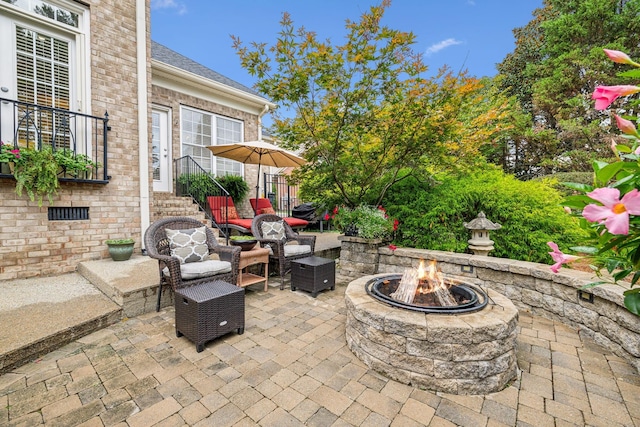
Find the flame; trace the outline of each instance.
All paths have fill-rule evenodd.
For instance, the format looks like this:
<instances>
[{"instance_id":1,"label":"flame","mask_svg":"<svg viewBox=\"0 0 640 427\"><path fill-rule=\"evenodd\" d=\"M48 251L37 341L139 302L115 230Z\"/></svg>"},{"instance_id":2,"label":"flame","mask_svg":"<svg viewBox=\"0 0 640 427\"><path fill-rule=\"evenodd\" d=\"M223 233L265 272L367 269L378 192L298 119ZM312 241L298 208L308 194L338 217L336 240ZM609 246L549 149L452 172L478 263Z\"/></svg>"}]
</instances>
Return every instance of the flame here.
<instances>
[{"instance_id":1,"label":"flame","mask_svg":"<svg viewBox=\"0 0 640 427\"><path fill-rule=\"evenodd\" d=\"M453 306L458 304L451 294L445 282L443 273L438 270L436 261L432 260L427 268L422 258L417 269L407 269L403 275L395 292L389 294L393 298L411 304L417 294L423 294L434 293L436 298L442 306Z\"/></svg>"},{"instance_id":2,"label":"flame","mask_svg":"<svg viewBox=\"0 0 640 427\"><path fill-rule=\"evenodd\" d=\"M429 261L429 266L425 267L425 263L423 259L421 259L417 270L418 274L419 285L417 292L424 294L434 292L440 289L447 289L444 278L443 273L437 269L437 261L433 260Z\"/></svg>"}]
</instances>

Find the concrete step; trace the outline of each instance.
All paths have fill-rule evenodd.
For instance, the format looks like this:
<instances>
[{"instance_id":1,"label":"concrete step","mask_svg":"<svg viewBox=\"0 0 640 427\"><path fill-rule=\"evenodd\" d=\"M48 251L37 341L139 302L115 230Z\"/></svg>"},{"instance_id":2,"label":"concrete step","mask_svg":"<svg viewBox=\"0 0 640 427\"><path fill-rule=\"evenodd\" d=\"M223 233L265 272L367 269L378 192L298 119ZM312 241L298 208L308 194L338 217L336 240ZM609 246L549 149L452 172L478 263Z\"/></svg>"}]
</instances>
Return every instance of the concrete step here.
<instances>
[{"instance_id":1,"label":"concrete step","mask_svg":"<svg viewBox=\"0 0 640 427\"><path fill-rule=\"evenodd\" d=\"M3 282L0 287L3 297L0 301L0 374L34 360L83 336L117 322L122 319L122 309L92 285L87 279L76 273L72 273L54 278L49 277L26 279Z\"/></svg>"},{"instance_id":2,"label":"concrete step","mask_svg":"<svg viewBox=\"0 0 640 427\"><path fill-rule=\"evenodd\" d=\"M88 280L121 308L124 317L134 317L144 313L155 311L159 281L158 261L147 256L134 254L128 261L113 261L109 259L94 260L81 262L78 266L78 273ZM164 307L173 304L169 292L164 292L161 306Z\"/></svg>"}]
</instances>

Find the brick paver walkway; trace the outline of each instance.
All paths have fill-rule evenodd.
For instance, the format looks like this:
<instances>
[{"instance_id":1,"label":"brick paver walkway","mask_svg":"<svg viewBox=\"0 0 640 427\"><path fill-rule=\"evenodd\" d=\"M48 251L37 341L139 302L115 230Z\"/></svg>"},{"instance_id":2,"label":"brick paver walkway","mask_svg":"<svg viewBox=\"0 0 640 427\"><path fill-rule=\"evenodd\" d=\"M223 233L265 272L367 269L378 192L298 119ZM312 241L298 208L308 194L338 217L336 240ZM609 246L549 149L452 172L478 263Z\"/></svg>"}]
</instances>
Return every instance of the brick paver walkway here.
<instances>
[{"instance_id":1,"label":"brick paver walkway","mask_svg":"<svg viewBox=\"0 0 640 427\"><path fill-rule=\"evenodd\" d=\"M0 377L0 426L172 426L385 426L577 426L640 426L640 377L630 365L564 325L521 312L518 343L518 358L522 376L502 392L481 396L456 396L416 389L390 380L370 370L348 350L345 337L344 283L333 291L324 291L315 300L303 292L280 291L272 288L266 293L255 290L248 291L246 301L246 328L243 336L233 333L209 343L201 354L189 340L175 337L173 308L129 319L80 339L38 360Z\"/></svg>"}]
</instances>

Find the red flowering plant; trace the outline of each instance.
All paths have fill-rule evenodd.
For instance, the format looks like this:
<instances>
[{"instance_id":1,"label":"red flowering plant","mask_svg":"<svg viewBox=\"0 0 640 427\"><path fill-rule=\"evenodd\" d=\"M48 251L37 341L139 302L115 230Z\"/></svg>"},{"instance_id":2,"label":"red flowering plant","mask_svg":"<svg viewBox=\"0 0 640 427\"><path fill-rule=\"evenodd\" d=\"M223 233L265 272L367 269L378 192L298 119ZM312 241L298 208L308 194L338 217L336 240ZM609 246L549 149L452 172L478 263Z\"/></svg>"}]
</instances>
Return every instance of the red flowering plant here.
<instances>
[{"instance_id":1,"label":"red flowering plant","mask_svg":"<svg viewBox=\"0 0 640 427\"><path fill-rule=\"evenodd\" d=\"M399 224L397 219L393 219L388 216L385 209L381 206L375 207L373 206L361 205L354 208L336 206L332 213L331 218L335 227L341 232L348 236L360 237L370 239L389 239L397 229Z\"/></svg>"},{"instance_id":2,"label":"red flowering plant","mask_svg":"<svg viewBox=\"0 0 640 427\"><path fill-rule=\"evenodd\" d=\"M618 127L622 133L621 137L626 141L620 143L612 142L612 149L618 159L611 163L594 161L594 185L571 183L563 183L580 194L567 197L565 204L574 214L580 217L581 225L590 232L591 245L571 248L575 251L588 254L594 262L593 268L600 280L585 286L590 287L606 283L614 283L624 287L624 303L629 312L640 315L640 220L640 141L640 134L632 120L638 121L638 117L613 115ZM624 97L640 92L640 86L623 85L621 86L597 86L592 96L597 110L605 110L619 97ZM623 73L622 75L636 78L640 77L640 64L632 60L623 52L604 49L605 53L613 62L631 65L637 69ZM551 269L556 273L563 264L576 260L575 256L564 254L554 242L548 242L553 252L549 252L555 262ZM609 274L605 277L603 269Z\"/></svg>"},{"instance_id":3,"label":"red flowering plant","mask_svg":"<svg viewBox=\"0 0 640 427\"><path fill-rule=\"evenodd\" d=\"M17 162L20 157L20 150L9 144L5 144L4 142L0 141L0 162Z\"/></svg>"}]
</instances>

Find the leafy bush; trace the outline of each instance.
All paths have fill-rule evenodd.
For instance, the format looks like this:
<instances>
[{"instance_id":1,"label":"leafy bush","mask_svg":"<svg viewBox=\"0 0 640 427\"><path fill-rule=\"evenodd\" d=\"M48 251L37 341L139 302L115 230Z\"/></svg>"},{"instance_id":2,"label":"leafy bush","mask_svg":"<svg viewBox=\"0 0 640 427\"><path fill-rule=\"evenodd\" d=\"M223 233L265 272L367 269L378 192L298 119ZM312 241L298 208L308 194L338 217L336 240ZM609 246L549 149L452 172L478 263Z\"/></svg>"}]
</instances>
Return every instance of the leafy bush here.
<instances>
[{"instance_id":1,"label":"leafy bush","mask_svg":"<svg viewBox=\"0 0 640 427\"><path fill-rule=\"evenodd\" d=\"M233 200L234 205L239 206L247 195L248 191L248 185L241 176L233 175L227 175L215 178L211 175L205 174L183 174L178 177L178 184L180 188L179 194L186 195L191 195L198 204L206 209L208 205L207 196L213 196L226 195L220 186L227 191ZM216 182L220 185L219 187Z\"/></svg>"},{"instance_id":2,"label":"leafy bush","mask_svg":"<svg viewBox=\"0 0 640 427\"><path fill-rule=\"evenodd\" d=\"M249 189L248 185L244 179L240 176L236 175L226 175L215 178L220 184L230 195L233 201L235 206L239 206L244 200L247 194Z\"/></svg>"},{"instance_id":3,"label":"leafy bush","mask_svg":"<svg viewBox=\"0 0 640 427\"><path fill-rule=\"evenodd\" d=\"M351 209L347 207L340 207L335 210L332 219L335 227L346 235L356 236L368 239L385 238L389 237L394 229L394 221L388 217L384 209L365 205L361 205Z\"/></svg>"},{"instance_id":4,"label":"leafy bush","mask_svg":"<svg viewBox=\"0 0 640 427\"><path fill-rule=\"evenodd\" d=\"M544 263L549 261L547 241L555 241L561 247L567 247L585 239L586 235L579 227L576 219L566 214L561 205L561 194L546 182L521 182L496 168L488 167L467 175L442 177L439 184L420 183L414 179L407 179L388 193L385 204L390 214L399 219L401 225L396 235L395 243L402 246L459 252L466 252L471 232L462 225L474 219L481 210L491 221L502 224L502 228L491 233L490 238L495 242L492 256Z\"/></svg>"},{"instance_id":5,"label":"leafy bush","mask_svg":"<svg viewBox=\"0 0 640 427\"><path fill-rule=\"evenodd\" d=\"M180 189L179 194L184 196L189 195L204 209L208 208L207 196L217 195L221 195L222 192L220 188L214 181L212 175L202 174L182 174L177 178L178 185Z\"/></svg>"},{"instance_id":6,"label":"leafy bush","mask_svg":"<svg viewBox=\"0 0 640 427\"><path fill-rule=\"evenodd\" d=\"M593 172L560 172L533 179L535 181L546 181L562 194L566 196L573 194L575 191L562 184L565 182L580 183L589 185L593 184L594 178Z\"/></svg>"}]
</instances>

